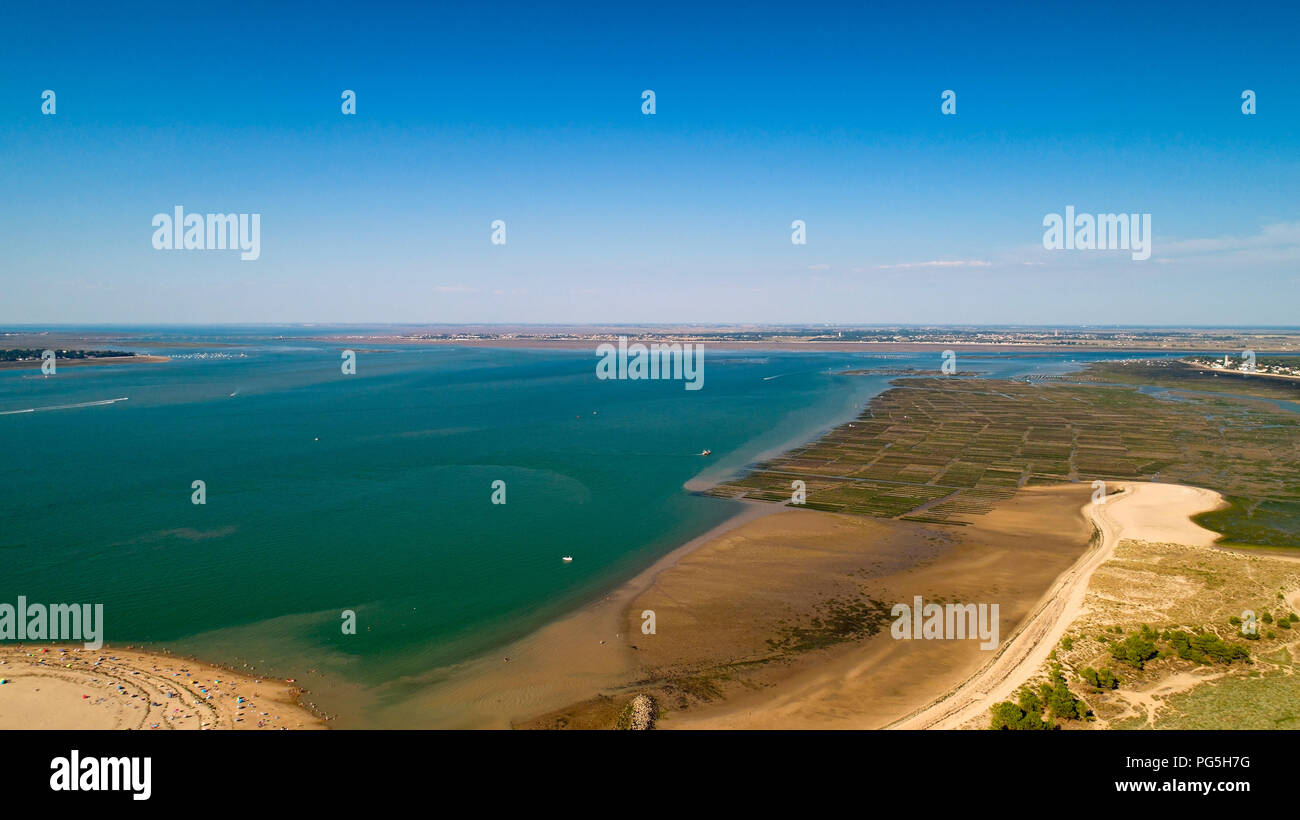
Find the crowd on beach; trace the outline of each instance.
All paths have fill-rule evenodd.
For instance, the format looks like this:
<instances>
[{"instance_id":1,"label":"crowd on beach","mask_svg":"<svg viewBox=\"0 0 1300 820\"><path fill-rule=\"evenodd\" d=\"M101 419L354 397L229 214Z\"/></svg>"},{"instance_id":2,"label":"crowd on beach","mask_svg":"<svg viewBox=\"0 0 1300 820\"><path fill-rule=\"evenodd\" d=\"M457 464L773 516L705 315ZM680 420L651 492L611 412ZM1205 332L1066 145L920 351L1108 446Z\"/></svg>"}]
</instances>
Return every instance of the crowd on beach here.
<instances>
[{"instance_id":1,"label":"crowd on beach","mask_svg":"<svg viewBox=\"0 0 1300 820\"><path fill-rule=\"evenodd\" d=\"M74 706L68 700L110 713L95 716L92 723L120 728L155 729L272 729L301 728L319 721L308 709L294 703L295 692L291 683L250 676L154 653L94 651L79 648L18 646L0 647L0 722L36 728L66 724ZM49 704L50 711L38 710L25 715L6 714L5 690L12 686L42 693L42 699L59 699ZM276 700L270 693L283 686L287 697Z\"/></svg>"}]
</instances>

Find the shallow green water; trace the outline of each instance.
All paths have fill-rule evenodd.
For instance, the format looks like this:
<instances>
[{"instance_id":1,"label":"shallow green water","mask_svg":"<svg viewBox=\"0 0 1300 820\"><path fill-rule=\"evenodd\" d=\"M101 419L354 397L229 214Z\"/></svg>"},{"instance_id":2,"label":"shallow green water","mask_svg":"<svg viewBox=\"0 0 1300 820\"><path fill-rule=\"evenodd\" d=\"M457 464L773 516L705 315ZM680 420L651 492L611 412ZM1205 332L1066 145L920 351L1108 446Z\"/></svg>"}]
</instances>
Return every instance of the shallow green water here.
<instances>
[{"instance_id":1,"label":"shallow green water","mask_svg":"<svg viewBox=\"0 0 1300 820\"><path fill-rule=\"evenodd\" d=\"M305 658L360 685L380 683L454 661L521 634L647 565L672 548L734 514L734 503L690 494L682 485L703 473L711 479L843 421L888 383L887 376L838 376L833 371L866 366L937 368L933 356L707 351L704 389L688 392L681 381L602 381L595 378L595 352L424 348L360 354L356 376L341 374L338 345L224 336L212 331L206 339L244 345L157 351L232 358L176 358L169 364L65 368L50 379L31 371L0 371L0 523L0 600L103 603L109 643L154 642L293 675ZM1062 371L1069 356L1028 359L970 359L962 365L998 376ZM341 611L357 612L358 635L341 633ZM193 481L206 481L207 504L191 504ZM506 505L490 503L495 480L506 481ZM127 401L69 409L41 409L117 398Z\"/></svg>"}]
</instances>

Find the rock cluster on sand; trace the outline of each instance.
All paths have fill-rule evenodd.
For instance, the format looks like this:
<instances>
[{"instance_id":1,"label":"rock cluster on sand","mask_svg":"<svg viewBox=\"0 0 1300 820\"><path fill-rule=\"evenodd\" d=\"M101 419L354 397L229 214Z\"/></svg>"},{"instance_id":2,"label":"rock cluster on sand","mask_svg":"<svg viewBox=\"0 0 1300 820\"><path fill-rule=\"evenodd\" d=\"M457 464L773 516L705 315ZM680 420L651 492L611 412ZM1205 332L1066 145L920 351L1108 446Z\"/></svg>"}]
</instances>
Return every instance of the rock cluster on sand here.
<instances>
[{"instance_id":1,"label":"rock cluster on sand","mask_svg":"<svg viewBox=\"0 0 1300 820\"><path fill-rule=\"evenodd\" d=\"M646 730L652 728L655 712L655 705L653 699L643 694L637 694L630 703L630 723L629 728L633 730Z\"/></svg>"}]
</instances>

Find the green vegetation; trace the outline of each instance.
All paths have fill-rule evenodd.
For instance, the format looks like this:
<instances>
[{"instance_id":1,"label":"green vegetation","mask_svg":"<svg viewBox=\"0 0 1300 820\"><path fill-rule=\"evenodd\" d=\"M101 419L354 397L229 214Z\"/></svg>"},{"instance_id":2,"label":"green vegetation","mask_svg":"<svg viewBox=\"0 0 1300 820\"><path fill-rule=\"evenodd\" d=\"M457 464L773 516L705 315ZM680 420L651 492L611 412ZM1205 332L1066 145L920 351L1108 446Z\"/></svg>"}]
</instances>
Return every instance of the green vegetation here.
<instances>
[{"instance_id":1,"label":"green vegetation","mask_svg":"<svg viewBox=\"0 0 1300 820\"><path fill-rule=\"evenodd\" d=\"M1043 704L1040 698L1026 687L1020 690L1017 703L1001 702L992 707L992 717L990 729L999 730L1046 730L1059 728L1056 724L1046 721L1042 717Z\"/></svg>"},{"instance_id":2,"label":"green vegetation","mask_svg":"<svg viewBox=\"0 0 1300 820\"><path fill-rule=\"evenodd\" d=\"M131 352L107 350L76 350L56 349L55 353L56 359L63 360L118 357L126 357L136 355ZM40 361L44 350L37 348L29 348L25 349L0 349L0 361Z\"/></svg>"},{"instance_id":3,"label":"green vegetation","mask_svg":"<svg viewBox=\"0 0 1300 820\"><path fill-rule=\"evenodd\" d=\"M1192 633L1176 629L1158 633L1144 623L1138 633L1133 634L1124 640L1111 643L1109 649L1111 656L1116 660L1139 670L1143 669L1148 660L1171 655L1200 664L1207 664L1215 662L1229 664L1238 660L1249 662L1249 651L1241 644L1227 642L1212 633L1198 630ZM1165 642L1168 646L1167 651L1161 652L1156 640Z\"/></svg>"},{"instance_id":4,"label":"green vegetation","mask_svg":"<svg viewBox=\"0 0 1300 820\"><path fill-rule=\"evenodd\" d=\"M1109 669L1097 670L1091 667L1085 667L1079 673L1081 678L1097 691L1118 689L1120 679Z\"/></svg>"},{"instance_id":5,"label":"green vegetation","mask_svg":"<svg viewBox=\"0 0 1300 820\"><path fill-rule=\"evenodd\" d=\"M1069 688L1059 663L1053 663L1047 683L1040 683L1036 691L1026 686L1019 691L1016 703L1005 701L991 707L992 714L990 728L998 730L1049 730L1059 728L1058 720L1082 720L1091 717L1085 703L1073 695ZM1049 717L1044 719L1043 713L1046 708Z\"/></svg>"},{"instance_id":6,"label":"green vegetation","mask_svg":"<svg viewBox=\"0 0 1300 820\"><path fill-rule=\"evenodd\" d=\"M1153 723L1144 715L1112 722L1109 728L1118 729L1152 728L1181 730L1196 729L1300 729L1300 670L1289 651L1283 648L1261 657L1258 673L1232 675L1168 696Z\"/></svg>"},{"instance_id":7,"label":"green vegetation","mask_svg":"<svg viewBox=\"0 0 1300 820\"><path fill-rule=\"evenodd\" d=\"M832 598L823 602L816 607L816 612L807 625L783 625L779 638L766 640L770 650L781 652L802 652L825 648L841 642L872 636L891 622L891 605L875 599L852 600L841 598Z\"/></svg>"},{"instance_id":8,"label":"green vegetation","mask_svg":"<svg viewBox=\"0 0 1300 820\"><path fill-rule=\"evenodd\" d=\"M1071 379L1135 385L1154 385L1178 389L1212 392L1295 401L1300 399L1300 381L1230 370L1209 370L1195 367L1184 361L1163 359L1100 362L1092 364L1080 374L1071 374ZM1279 364L1282 360L1278 358L1257 358L1257 364Z\"/></svg>"},{"instance_id":9,"label":"green vegetation","mask_svg":"<svg viewBox=\"0 0 1300 820\"><path fill-rule=\"evenodd\" d=\"M1040 684L1040 694L1045 700L1052 718L1068 720L1085 719L1089 714L1085 703L1074 696L1068 687L1066 680L1062 672L1060 664L1053 664L1048 684Z\"/></svg>"},{"instance_id":10,"label":"green vegetation","mask_svg":"<svg viewBox=\"0 0 1300 820\"><path fill-rule=\"evenodd\" d=\"M1258 368L1275 367L1300 368L1300 356L1286 355L1259 355L1256 360L1256 364Z\"/></svg>"},{"instance_id":11,"label":"green vegetation","mask_svg":"<svg viewBox=\"0 0 1300 820\"><path fill-rule=\"evenodd\" d=\"M1241 496L1227 495L1228 507L1196 516L1195 521L1202 526L1224 534L1224 541L1232 544L1284 547L1294 547L1300 540L1300 501L1272 499L1253 499Z\"/></svg>"},{"instance_id":12,"label":"green vegetation","mask_svg":"<svg viewBox=\"0 0 1300 820\"><path fill-rule=\"evenodd\" d=\"M1156 657L1159 651L1155 643L1157 634L1146 625L1143 625L1139 633L1131 635L1122 642L1115 642L1110 645L1110 653L1114 659L1140 670L1144 667L1146 661Z\"/></svg>"},{"instance_id":13,"label":"green vegetation","mask_svg":"<svg viewBox=\"0 0 1300 820\"><path fill-rule=\"evenodd\" d=\"M1200 633L1192 634L1179 630L1171 630L1162 634L1160 638L1169 644L1178 657L1200 664L1208 664L1214 662L1229 664L1237 660L1249 661L1249 652L1243 645L1226 642L1212 633Z\"/></svg>"},{"instance_id":14,"label":"green vegetation","mask_svg":"<svg viewBox=\"0 0 1300 820\"><path fill-rule=\"evenodd\" d=\"M1064 665L1077 671L1085 695L1100 724L1113 729L1188 728L1300 728L1300 681L1294 661L1300 646L1286 633L1268 625L1290 609L1285 603L1297 592L1297 564L1284 558L1168 543L1122 540L1114 556L1095 572L1084 604L1089 615L1074 627L1075 651L1061 654ZM1123 678L1116 690L1105 690L1100 672L1095 683L1089 669L1101 670L1108 665ZM1112 651L1141 660L1145 668L1116 661ZM1112 637L1109 644L1092 643L1098 632ZM1121 624L1126 636L1115 637L1115 624ZM1253 624L1255 635L1241 633ZM1152 659L1150 643L1159 651Z\"/></svg>"},{"instance_id":15,"label":"green vegetation","mask_svg":"<svg viewBox=\"0 0 1300 820\"><path fill-rule=\"evenodd\" d=\"M906 378L875 398L860 417L805 446L755 466L748 474L710 490L710 494L789 503L792 480L805 481L808 509L958 525L969 523L1026 485L1119 480L1156 480L1209 488L1225 494L1231 506L1198 517L1199 524L1224 534L1227 543L1285 547L1300 544L1300 484L1294 481L1294 464L1300 463L1300 415L1254 399L1192 394L1149 395L1119 383L1178 386L1181 371L1202 372L1173 361L1095 363L1070 381L1028 382L974 378ZM1300 400L1300 383L1286 386L1288 398Z\"/></svg>"}]
</instances>

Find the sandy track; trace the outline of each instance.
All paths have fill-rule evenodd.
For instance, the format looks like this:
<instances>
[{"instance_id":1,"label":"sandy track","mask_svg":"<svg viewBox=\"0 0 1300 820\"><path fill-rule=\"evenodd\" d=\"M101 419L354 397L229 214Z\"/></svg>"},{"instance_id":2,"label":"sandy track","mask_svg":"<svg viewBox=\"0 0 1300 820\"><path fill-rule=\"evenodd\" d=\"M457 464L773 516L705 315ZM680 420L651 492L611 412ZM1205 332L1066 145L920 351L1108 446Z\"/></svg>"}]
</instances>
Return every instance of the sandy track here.
<instances>
[{"instance_id":1,"label":"sandy track","mask_svg":"<svg viewBox=\"0 0 1300 820\"><path fill-rule=\"evenodd\" d=\"M1101 532L1101 538L1055 582L1031 615L980 670L941 699L885 727L900 729L936 729L955 728L986 715L991 704L1012 699L1015 692L1041 668L1072 622L1081 614L1090 579L1099 566L1112 557L1120 539L1212 546L1218 535L1191 522L1191 516L1220 507L1225 503L1219 494L1206 489L1168 484L1127 482L1120 485L1121 492L1107 497L1104 504L1087 504L1084 510Z\"/></svg>"}]
</instances>

